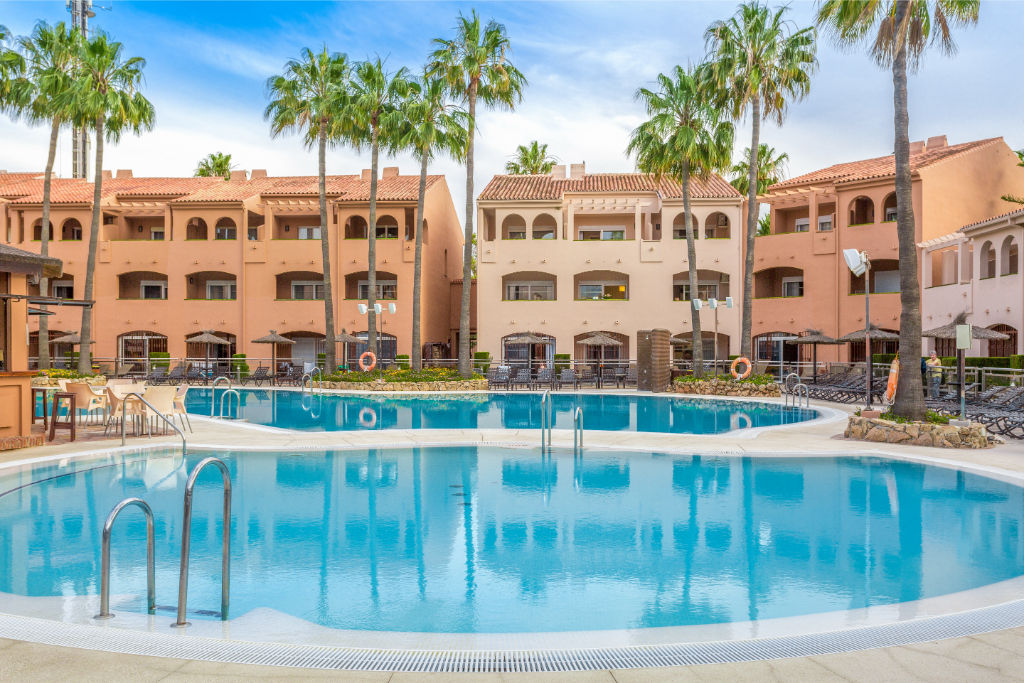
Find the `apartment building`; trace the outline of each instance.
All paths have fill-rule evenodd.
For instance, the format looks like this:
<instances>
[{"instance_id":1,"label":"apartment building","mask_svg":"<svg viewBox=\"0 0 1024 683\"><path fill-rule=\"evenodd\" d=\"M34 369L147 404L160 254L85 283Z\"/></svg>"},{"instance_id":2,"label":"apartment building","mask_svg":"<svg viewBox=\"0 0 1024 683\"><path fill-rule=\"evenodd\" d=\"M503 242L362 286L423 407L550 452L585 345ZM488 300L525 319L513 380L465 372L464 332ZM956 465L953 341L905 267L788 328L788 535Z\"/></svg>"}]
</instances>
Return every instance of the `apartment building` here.
<instances>
[{"instance_id":1,"label":"apartment building","mask_svg":"<svg viewBox=\"0 0 1024 683\"><path fill-rule=\"evenodd\" d=\"M690 298L682 191L678 182L635 173L587 173L583 163L557 167L548 175L496 175L478 197L478 347L507 359L551 360L555 353L571 354L574 359L635 358L637 330L665 327L677 336L676 357L690 354ZM691 181L691 192L699 274L698 299L735 297L736 308L718 308L718 355L722 359L739 350L741 266L741 195L719 176L712 176L707 182ZM701 313L705 357L712 357L715 350L715 312L705 307ZM602 333L618 344L586 344L595 333Z\"/></svg>"},{"instance_id":2,"label":"apartment building","mask_svg":"<svg viewBox=\"0 0 1024 683\"><path fill-rule=\"evenodd\" d=\"M975 340L967 355L978 356L1005 356L1024 353L1019 333L1024 326L1024 279L1021 274L1020 246L1024 237L1024 209L1019 209L996 217L965 226L959 231L919 244L922 269L922 322L925 329L948 325L961 313L967 313L967 322L1005 334L1008 338L1004 340ZM945 356L955 355L955 341L947 339L928 340L927 348Z\"/></svg>"},{"instance_id":3,"label":"apartment building","mask_svg":"<svg viewBox=\"0 0 1024 683\"><path fill-rule=\"evenodd\" d=\"M864 277L854 277L846 266L841 252L850 248L866 251L871 258L870 287L871 322L885 330L898 331L900 311L894 156L888 156L837 164L775 184L760 200L770 206L771 233L757 238L755 248L753 322L754 350L757 360L799 360L809 360L810 350L783 343L811 327L835 338L865 327ZM962 226L1004 213L1007 204L999 198L1005 193L1024 194L1024 169L1017 166L1017 158L1001 137L949 145L944 135L911 144L912 196L918 242L927 242L959 230ZM864 360L863 342L818 348L818 360ZM873 352L895 352L896 343L873 343Z\"/></svg>"},{"instance_id":4,"label":"apartment building","mask_svg":"<svg viewBox=\"0 0 1024 683\"><path fill-rule=\"evenodd\" d=\"M270 177L258 171L234 171L229 181L218 178L137 178L129 171L108 172L102 188L102 212L94 287L94 355L99 358L144 359L153 351L169 352L172 357L204 358L205 347L184 341L203 330L210 330L230 343L210 350L217 357L244 352L250 357L270 358L272 349L251 342L273 329L295 342L275 349L279 358L310 362L325 348L320 228L317 177ZM415 225L419 175L400 175L396 166L382 169L378 190L376 233L377 299L384 304L395 303L398 312L380 317L382 357L410 352ZM364 337L368 319L357 311L368 295L369 170L359 175L328 176L327 190L336 327ZM443 175L428 176L424 215L422 336L425 346L447 352L449 341L449 279L461 275L461 229ZM66 298L83 296L93 195L91 181L57 178L53 181L49 254L64 261L64 275L50 282L50 294ZM39 174L0 174L0 241L38 253L41 234L42 182ZM80 310L55 308L49 323L52 338L80 328ZM70 351L71 347L50 350L56 357ZM350 361L362 349L350 344Z\"/></svg>"}]
</instances>

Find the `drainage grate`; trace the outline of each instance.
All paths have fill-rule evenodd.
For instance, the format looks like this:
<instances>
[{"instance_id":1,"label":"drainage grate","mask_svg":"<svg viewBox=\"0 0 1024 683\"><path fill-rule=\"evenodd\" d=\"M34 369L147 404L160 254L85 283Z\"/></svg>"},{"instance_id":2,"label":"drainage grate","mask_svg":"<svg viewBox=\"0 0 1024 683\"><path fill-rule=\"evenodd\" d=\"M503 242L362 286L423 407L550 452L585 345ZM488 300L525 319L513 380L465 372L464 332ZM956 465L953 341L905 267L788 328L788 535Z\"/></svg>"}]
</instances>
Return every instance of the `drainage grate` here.
<instances>
[{"instance_id":1,"label":"drainage grate","mask_svg":"<svg viewBox=\"0 0 1024 683\"><path fill-rule=\"evenodd\" d=\"M122 653L231 663L364 671L501 673L574 671L723 663L818 655L902 645L976 634L1024 626L1024 599L1009 603L955 614L841 631L759 639L585 649L539 650L428 650L349 648L236 641L105 628L0 614L0 637L52 645Z\"/></svg>"}]
</instances>

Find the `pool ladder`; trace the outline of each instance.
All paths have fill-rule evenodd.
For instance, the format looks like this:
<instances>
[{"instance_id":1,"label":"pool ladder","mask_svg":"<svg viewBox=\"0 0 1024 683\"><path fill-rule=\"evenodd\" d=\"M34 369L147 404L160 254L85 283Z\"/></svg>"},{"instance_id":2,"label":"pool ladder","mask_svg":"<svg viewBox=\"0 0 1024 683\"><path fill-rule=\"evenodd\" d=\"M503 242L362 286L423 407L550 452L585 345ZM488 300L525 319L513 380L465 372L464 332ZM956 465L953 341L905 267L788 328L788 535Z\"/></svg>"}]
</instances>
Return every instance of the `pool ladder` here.
<instances>
[{"instance_id":1,"label":"pool ladder","mask_svg":"<svg viewBox=\"0 0 1024 683\"><path fill-rule=\"evenodd\" d=\"M583 418L583 412L581 407L577 406L574 411L573 420L574 433L573 444L574 457L581 457L583 446L583 428L582 424Z\"/></svg>"},{"instance_id":2,"label":"pool ladder","mask_svg":"<svg viewBox=\"0 0 1024 683\"><path fill-rule=\"evenodd\" d=\"M541 449L551 448L552 416L552 399L550 390L545 390L542 396L541 403Z\"/></svg>"},{"instance_id":3,"label":"pool ladder","mask_svg":"<svg viewBox=\"0 0 1024 683\"><path fill-rule=\"evenodd\" d=\"M809 388L805 383L801 382L798 373L789 373L785 378L782 383L784 398L784 406L800 407L802 403L804 407L809 408L810 404ZM795 379L795 383L791 388L789 383L791 378Z\"/></svg>"},{"instance_id":4,"label":"pool ladder","mask_svg":"<svg viewBox=\"0 0 1024 683\"><path fill-rule=\"evenodd\" d=\"M184 497L182 545L176 622L172 626L182 628L190 625L186 619L193 494L195 483L200 473L209 465L214 465L221 471L223 483L222 587L220 620L228 620L230 589L231 488L230 471L223 461L215 457L208 457L195 466L187 479ZM109 610L110 582L110 535L115 520L126 507L136 506L143 510L146 518L147 534L147 610L149 614L155 614L155 575L154 520L151 508L143 499L133 497L123 500L113 508L104 525L102 535L102 546L100 612L94 619L109 619L114 616Z\"/></svg>"},{"instance_id":5,"label":"pool ladder","mask_svg":"<svg viewBox=\"0 0 1024 683\"><path fill-rule=\"evenodd\" d=\"M317 375L318 386L317 393L322 393L323 389L323 374L319 366L313 366L315 367L308 372L303 374L301 381L301 392L305 394L306 388L306 381L309 380L309 390L311 394L313 391L313 374Z\"/></svg>"}]
</instances>

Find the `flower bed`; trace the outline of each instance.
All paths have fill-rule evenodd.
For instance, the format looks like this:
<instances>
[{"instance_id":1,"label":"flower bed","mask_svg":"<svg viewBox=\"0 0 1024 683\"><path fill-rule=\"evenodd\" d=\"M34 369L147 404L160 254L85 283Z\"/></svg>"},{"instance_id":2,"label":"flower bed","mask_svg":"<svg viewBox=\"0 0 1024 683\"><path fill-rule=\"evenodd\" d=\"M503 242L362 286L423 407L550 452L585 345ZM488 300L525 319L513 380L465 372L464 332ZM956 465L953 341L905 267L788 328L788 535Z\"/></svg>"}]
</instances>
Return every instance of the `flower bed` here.
<instances>
[{"instance_id":1,"label":"flower bed","mask_svg":"<svg viewBox=\"0 0 1024 683\"><path fill-rule=\"evenodd\" d=\"M781 397L781 391L779 386L770 375L756 375L744 380L724 379L720 378L698 379L691 376L680 377L675 381L674 385L676 393L745 397Z\"/></svg>"},{"instance_id":2,"label":"flower bed","mask_svg":"<svg viewBox=\"0 0 1024 683\"><path fill-rule=\"evenodd\" d=\"M853 415L849 417L847 429L844 434L847 438L877 443L906 444L942 448L960 448L977 449L990 447L990 437L984 425L979 423L973 423L965 427L927 422L898 422L887 419L864 417Z\"/></svg>"},{"instance_id":3,"label":"flower bed","mask_svg":"<svg viewBox=\"0 0 1024 683\"><path fill-rule=\"evenodd\" d=\"M333 389L367 391L458 391L485 390L488 386L485 378L475 374L469 378L463 378L454 368L427 368L417 371L401 368L389 368L388 370L367 372L355 371L337 373L324 377L323 387Z\"/></svg>"},{"instance_id":4,"label":"flower bed","mask_svg":"<svg viewBox=\"0 0 1024 683\"><path fill-rule=\"evenodd\" d=\"M63 379L72 382L86 383L95 386L102 386L106 384L107 378L102 375L65 377L58 377L43 375L38 375L32 379L32 386L37 387L59 387L58 379Z\"/></svg>"},{"instance_id":5,"label":"flower bed","mask_svg":"<svg viewBox=\"0 0 1024 683\"><path fill-rule=\"evenodd\" d=\"M407 392L450 392L487 390L487 379L468 379L470 380L428 381L420 382L362 381L358 382L332 381L325 380L323 384L324 388L343 390L362 391Z\"/></svg>"}]
</instances>

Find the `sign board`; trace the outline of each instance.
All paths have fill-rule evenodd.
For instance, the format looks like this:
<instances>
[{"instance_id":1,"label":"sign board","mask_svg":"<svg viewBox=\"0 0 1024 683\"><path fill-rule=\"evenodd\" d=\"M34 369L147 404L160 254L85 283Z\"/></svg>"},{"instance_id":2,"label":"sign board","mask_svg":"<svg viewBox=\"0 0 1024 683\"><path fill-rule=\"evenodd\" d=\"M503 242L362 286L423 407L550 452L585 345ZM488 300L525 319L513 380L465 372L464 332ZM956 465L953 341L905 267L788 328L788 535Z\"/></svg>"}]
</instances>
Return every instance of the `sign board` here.
<instances>
[{"instance_id":1,"label":"sign board","mask_svg":"<svg viewBox=\"0 0 1024 683\"><path fill-rule=\"evenodd\" d=\"M971 325L965 324L956 326L956 349L970 349L972 342Z\"/></svg>"}]
</instances>

